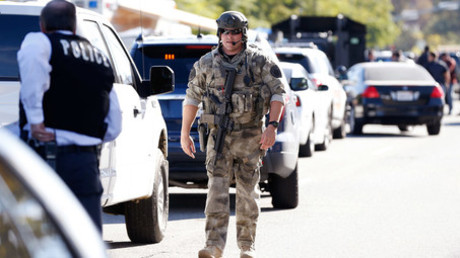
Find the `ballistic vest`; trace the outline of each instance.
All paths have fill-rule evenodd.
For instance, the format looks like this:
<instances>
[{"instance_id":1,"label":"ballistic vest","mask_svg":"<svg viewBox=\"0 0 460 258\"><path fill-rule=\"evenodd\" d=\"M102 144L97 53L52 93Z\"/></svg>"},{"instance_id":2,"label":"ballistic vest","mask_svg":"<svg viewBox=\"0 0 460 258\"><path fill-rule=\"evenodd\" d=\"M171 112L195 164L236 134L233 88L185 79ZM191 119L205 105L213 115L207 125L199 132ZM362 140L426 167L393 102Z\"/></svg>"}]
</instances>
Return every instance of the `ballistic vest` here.
<instances>
[{"instance_id":1,"label":"ballistic vest","mask_svg":"<svg viewBox=\"0 0 460 258\"><path fill-rule=\"evenodd\" d=\"M106 133L107 125L104 121L109 109L109 94L113 86L114 80L114 75L109 61L105 55L99 50L91 45L87 39L74 35L68 35L57 33L46 34L51 42L52 50L50 62L52 69L50 76L50 86L49 90L45 92L43 100L44 120L45 126L53 128L66 130L102 139Z\"/></svg>"},{"instance_id":2,"label":"ballistic vest","mask_svg":"<svg viewBox=\"0 0 460 258\"><path fill-rule=\"evenodd\" d=\"M233 129L240 129L257 127L261 126L265 115L268 111L271 94L268 86L264 85L263 81L260 75L262 67L265 65L263 56L260 56L259 49L255 46L248 46L248 48L230 59L221 53L220 53L218 47L206 55L204 63L210 64L205 67L206 81L206 91L202 99L204 112L200 119L201 121L212 125L215 120L214 115L218 113L223 106L217 103L224 103L224 87L228 68L233 68L237 70L231 98L232 108L232 113L229 115L233 122Z\"/></svg>"}]
</instances>

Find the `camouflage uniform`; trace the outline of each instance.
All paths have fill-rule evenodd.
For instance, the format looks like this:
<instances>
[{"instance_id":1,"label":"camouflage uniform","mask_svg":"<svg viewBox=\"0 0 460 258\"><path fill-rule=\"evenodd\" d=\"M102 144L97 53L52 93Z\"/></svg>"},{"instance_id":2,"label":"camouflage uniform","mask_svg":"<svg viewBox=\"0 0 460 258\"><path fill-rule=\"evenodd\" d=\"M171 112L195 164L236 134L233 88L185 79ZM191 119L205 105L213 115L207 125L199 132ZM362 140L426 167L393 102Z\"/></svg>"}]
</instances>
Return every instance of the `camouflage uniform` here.
<instances>
[{"instance_id":1,"label":"camouflage uniform","mask_svg":"<svg viewBox=\"0 0 460 258\"><path fill-rule=\"evenodd\" d=\"M209 179L208 184L209 191L207 197L205 212L206 216L206 245L217 247L224 251L227 234L227 230L230 212L229 205L229 188L232 183L236 183L236 217L238 245L240 249L254 248L257 221L260 211L259 203L260 195L259 187L261 159L265 153L260 150L260 141L264 128L265 114L269 111L270 101L274 100L283 102L284 86L278 66L255 45L250 45L230 60L217 48L208 53L195 63L190 75L188 87L184 104L197 106L203 102L203 113L200 120L207 123L210 129L210 134L207 144L207 153L206 166ZM215 160L216 154L214 147L217 128L213 121L213 115L218 107L216 103L216 96L220 102L224 102L224 87L226 76L226 67L232 67L238 69L232 93L232 105L233 111L230 115L234 126L227 131L221 158Z\"/></svg>"}]
</instances>

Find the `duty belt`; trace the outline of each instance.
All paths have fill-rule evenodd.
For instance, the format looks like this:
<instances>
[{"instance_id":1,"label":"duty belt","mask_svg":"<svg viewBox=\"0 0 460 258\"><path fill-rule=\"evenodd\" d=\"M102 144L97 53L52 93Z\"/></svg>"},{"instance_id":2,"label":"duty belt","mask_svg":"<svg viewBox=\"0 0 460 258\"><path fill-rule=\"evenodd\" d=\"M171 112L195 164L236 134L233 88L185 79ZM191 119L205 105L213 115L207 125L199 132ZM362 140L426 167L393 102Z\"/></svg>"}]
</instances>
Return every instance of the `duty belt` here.
<instances>
[{"instance_id":1,"label":"duty belt","mask_svg":"<svg viewBox=\"0 0 460 258\"><path fill-rule=\"evenodd\" d=\"M248 123L244 124L238 123L232 120L231 126L228 129L232 131L237 131L245 129L253 128L257 128L262 126L262 122L260 121ZM200 123L206 123L209 127L214 128L218 123L218 121L216 121L217 118L218 117L212 114L202 114L200 118Z\"/></svg>"}]
</instances>

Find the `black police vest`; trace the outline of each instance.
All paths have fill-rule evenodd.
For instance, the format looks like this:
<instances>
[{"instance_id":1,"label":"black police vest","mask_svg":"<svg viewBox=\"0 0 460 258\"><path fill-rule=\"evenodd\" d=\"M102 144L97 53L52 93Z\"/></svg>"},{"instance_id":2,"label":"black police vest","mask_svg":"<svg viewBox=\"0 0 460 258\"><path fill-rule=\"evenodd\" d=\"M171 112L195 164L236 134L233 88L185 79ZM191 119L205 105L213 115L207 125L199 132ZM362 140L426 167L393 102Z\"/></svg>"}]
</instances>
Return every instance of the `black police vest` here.
<instances>
[{"instance_id":1,"label":"black police vest","mask_svg":"<svg viewBox=\"0 0 460 258\"><path fill-rule=\"evenodd\" d=\"M108 59L101 51L94 47L84 38L74 35L66 35L58 33L46 34L51 41L52 51L50 62L52 69L50 76L50 86L49 90L45 92L43 100L44 119L45 126L58 129L62 129L79 133L85 135L103 139L107 129L107 125L104 121L109 109L109 94L113 86L114 78L114 74Z\"/></svg>"}]
</instances>

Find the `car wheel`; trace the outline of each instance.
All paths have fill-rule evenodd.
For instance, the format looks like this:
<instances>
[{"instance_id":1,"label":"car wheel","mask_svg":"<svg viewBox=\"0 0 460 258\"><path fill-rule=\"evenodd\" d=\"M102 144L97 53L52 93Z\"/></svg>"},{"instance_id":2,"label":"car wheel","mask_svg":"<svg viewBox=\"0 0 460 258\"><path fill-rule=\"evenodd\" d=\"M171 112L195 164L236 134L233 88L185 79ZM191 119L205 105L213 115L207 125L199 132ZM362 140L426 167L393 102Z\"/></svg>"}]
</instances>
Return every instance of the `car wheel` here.
<instances>
[{"instance_id":1,"label":"car wheel","mask_svg":"<svg viewBox=\"0 0 460 258\"><path fill-rule=\"evenodd\" d=\"M441 123L440 121L436 121L435 123L425 125L427 126L427 130L429 135L438 135L440 133Z\"/></svg>"},{"instance_id":2,"label":"car wheel","mask_svg":"<svg viewBox=\"0 0 460 258\"><path fill-rule=\"evenodd\" d=\"M159 243L163 238L165 233L169 212L168 178L168 162L165 158L162 152L158 150L159 161L155 173L155 180L152 194L149 198L127 202L125 215L126 225L128 235L132 242L141 243Z\"/></svg>"},{"instance_id":3,"label":"car wheel","mask_svg":"<svg viewBox=\"0 0 460 258\"><path fill-rule=\"evenodd\" d=\"M334 129L333 134L333 138L336 139L342 139L346 137L346 123L347 119L346 117L346 113L345 113L341 122L340 126L338 128Z\"/></svg>"},{"instance_id":4,"label":"car wheel","mask_svg":"<svg viewBox=\"0 0 460 258\"><path fill-rule=\"evenodd\" d=\"M323 141L322 143L315 146L316 148L314 149L321 151L326 151L329 146L330 142L331 142L333 137L332 122L332 113L330 112L328 124L324 135Z\"/></svg>"},{"instance_id":5,"label":"car wheel","mask_svg":"<svg viewBox=\"0 0 460 258\"><path fill-rule=\"evenodd\" d=\"M302 145L299 146L299 157L312 157L315 149L315 144L313 140L312 139L314 128L314 121L312 121L312 127L310 131L309 132L306 144Z\"/></svg>"},{"instance_id":6,"label":"car wheel","mask_svg":"<svg viewBox=\"0 0 460 258\"><path fill-rule=\"evenodd\" d=\"M298 171L297 164L293 171L287 178L283 178L276 174L271 174L269 182L269 188L272 198L272 204L274 208L281 209L287 209L294 208L298 206Z\"/></svg>"},{"instance_id":7,"label":"car wheel","mask_svg":"<svg viewBox=\"0 0 460 258\"><path fill-rule=\"evenodd\" d=\"M362 122L358 121L355 117L355 114L354 109L352 106L350 113L349 122L350 132L354 135L361 135L362 133L363 126Z\"/></svg>"}]
</instances>

